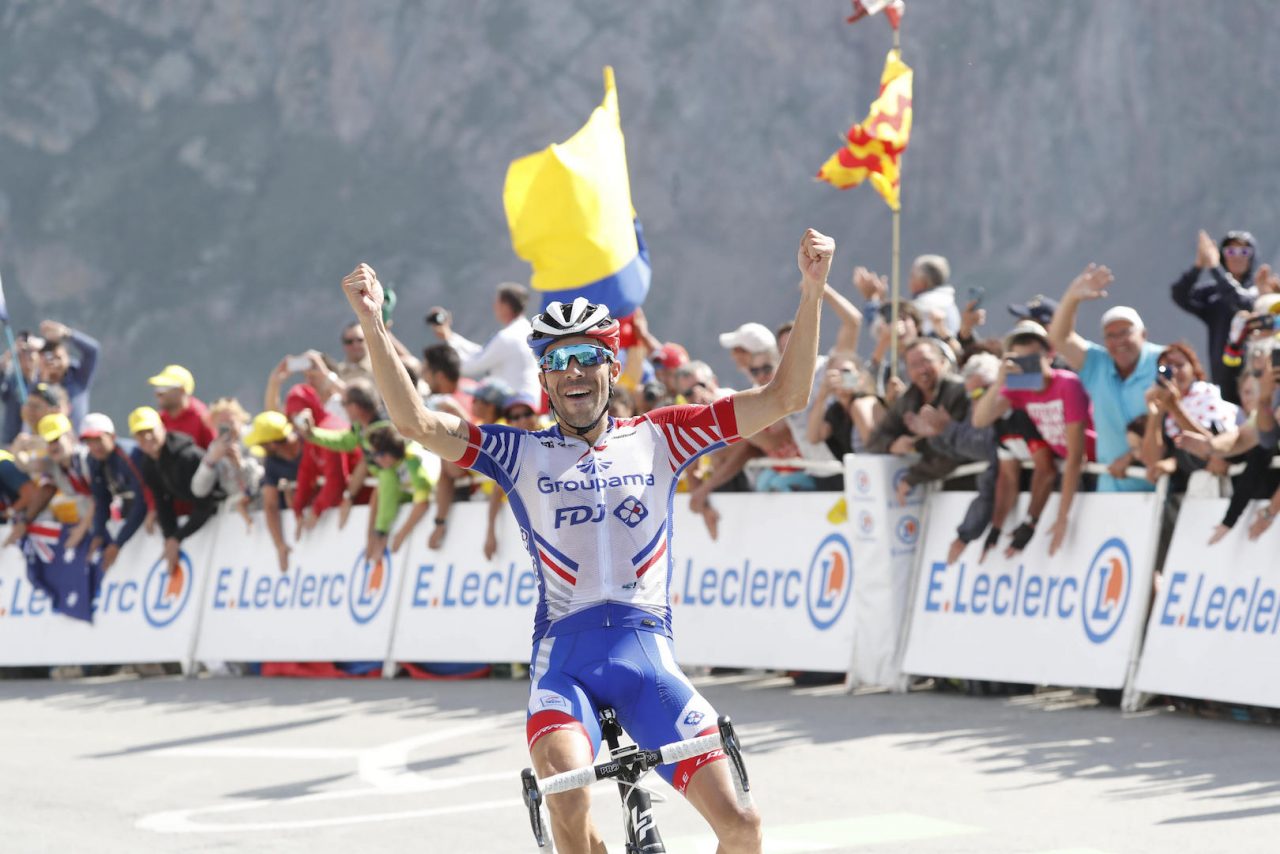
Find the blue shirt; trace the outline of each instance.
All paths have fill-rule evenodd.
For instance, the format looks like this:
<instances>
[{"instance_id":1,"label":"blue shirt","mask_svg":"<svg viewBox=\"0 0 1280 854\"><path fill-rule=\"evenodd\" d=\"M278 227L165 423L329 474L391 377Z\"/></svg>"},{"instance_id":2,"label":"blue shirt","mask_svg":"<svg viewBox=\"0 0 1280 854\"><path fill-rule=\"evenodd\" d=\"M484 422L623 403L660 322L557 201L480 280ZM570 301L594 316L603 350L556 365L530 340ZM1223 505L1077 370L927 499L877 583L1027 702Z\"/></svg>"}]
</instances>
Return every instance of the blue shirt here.
<instances>
[{"instance_id":1,"label":"blue shirt","mask_svg":"<svg viewBox=\"0 0 1280 854\"><path fill-rule=\"evenodd\" d=\"M1097 438L1096 449L1098 462L1106 466L1129 450L1125 428L1133 419L1147 414L1145 394L1156 381L1158 359L1164 347L1148 342L1144 343L1137 364L1128 377L1121 379L1115 362L1104 347L1090 341L1086 343L1086 354L1079 376L1093 403L1093 415ZM1098 491L1151 491L1155 488L1145 480L1133 478L1117 479L1104 474L1099 476Z\"/></svg>"}]
</instances>

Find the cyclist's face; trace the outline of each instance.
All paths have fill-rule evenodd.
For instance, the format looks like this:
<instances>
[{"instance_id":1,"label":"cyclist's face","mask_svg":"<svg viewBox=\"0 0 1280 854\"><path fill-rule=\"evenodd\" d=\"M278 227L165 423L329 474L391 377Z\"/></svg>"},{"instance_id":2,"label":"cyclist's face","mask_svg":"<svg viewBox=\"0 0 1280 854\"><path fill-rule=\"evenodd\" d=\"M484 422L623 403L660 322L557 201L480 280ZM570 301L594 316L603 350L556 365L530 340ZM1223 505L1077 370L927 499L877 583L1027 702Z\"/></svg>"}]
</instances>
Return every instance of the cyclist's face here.
<instances>
[{"instance_id":1,"label":"cyclist's face","mask_svg":"<svg viewBox=\"0 0 1280 854\"><path fill-rule=\"evenodd\" d=\"M576 358L571 360L564 371L541 372L542 381L556 411L562 419L573 425L587 424L597 416L607 400L610 386L621 371L617 362L604 361L589 367L581 367ZM583 343L598 344L598 340L585 336L574 336L556 342L548 352L570 345Z\"/></svg>"}]
</instances>

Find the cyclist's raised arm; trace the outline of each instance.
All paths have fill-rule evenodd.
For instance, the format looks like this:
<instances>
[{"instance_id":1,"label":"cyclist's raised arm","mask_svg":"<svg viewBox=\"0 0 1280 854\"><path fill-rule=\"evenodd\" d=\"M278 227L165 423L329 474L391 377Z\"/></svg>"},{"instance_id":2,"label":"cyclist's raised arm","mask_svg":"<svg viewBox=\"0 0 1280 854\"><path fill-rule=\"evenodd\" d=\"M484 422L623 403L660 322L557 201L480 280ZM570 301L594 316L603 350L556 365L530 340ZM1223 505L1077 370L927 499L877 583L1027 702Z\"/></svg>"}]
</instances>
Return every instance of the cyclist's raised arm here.
<instances>
[{"instance_id":1,"label":"cyclist's raised arm","mask_svg":"<svg viewBox=\"0 0 1280 854\"><path fill-rule=\"evenodd\" d=\"M789 414L803 409L809 400L817 356L821 307L835 246L831 238L809 228L801 240L797 260L802 275L800 304L791 334L773 379L766 386L736 394L733 398L738 431L744 437L751 436Z\"/></svg>"},{"instance_id":2,"label":"cyclist's raised arm","mask_svg":"<svg viewBox=\"0 0 1280 854\"><path fill-rule=\"evenodd\" d=\"M395 349L382 317L383 290L372 267L362 263L342 280L342 288L363 329L372 366L376 386L385 403L394 426L407 439L415 440L444 460L453 461L460 459L467 450L470 424L455 415L428 410L417 393Z\"/></svg>"}]
</instances>

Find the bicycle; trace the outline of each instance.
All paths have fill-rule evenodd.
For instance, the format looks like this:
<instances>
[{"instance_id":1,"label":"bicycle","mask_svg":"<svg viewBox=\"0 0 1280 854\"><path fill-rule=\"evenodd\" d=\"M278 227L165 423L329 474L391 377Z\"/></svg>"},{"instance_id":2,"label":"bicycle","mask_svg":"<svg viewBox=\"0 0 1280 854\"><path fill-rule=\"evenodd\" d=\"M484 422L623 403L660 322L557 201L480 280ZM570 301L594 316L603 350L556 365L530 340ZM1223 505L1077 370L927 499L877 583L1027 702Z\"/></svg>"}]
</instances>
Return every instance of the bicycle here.
<instances>
[{"instance_id":1,"label":"bicycle","mask_svg":"<svg viewBox=\"0 0 1280 854\"><path fill-rule=\"evenodd\" d=\"M610 750L610 761L573 770L538 780L530 767L522 771L523 800L528 810L533 833L539 849L545 849L548 843L543 816L545 796L588 786L602 779L616 779L623 804L626 854L665 854L667 850L661 838L653 815L652 804L664 799L639 785L640 778L659 765L673 764L721 748L731 763L731 773L740 806L751 805L750 787L738 740L729 717L720 715L716 733L667 744L656 750L643 750L636 744L620 745L623 731L612 708L605 707L599 711L600 731Z\"/></svg>"}]
</instances>

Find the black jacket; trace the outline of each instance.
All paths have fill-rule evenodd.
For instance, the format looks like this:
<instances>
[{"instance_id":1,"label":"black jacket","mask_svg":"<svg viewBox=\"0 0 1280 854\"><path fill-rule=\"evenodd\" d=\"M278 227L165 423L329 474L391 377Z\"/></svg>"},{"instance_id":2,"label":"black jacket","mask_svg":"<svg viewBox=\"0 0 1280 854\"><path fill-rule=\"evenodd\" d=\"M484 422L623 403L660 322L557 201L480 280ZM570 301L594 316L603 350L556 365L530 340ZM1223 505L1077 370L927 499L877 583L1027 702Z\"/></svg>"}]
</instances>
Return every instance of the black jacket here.
<instances>
[{"instance_id":1,"label":"black jacket","mask_svg":"<svg viewBox=\"0 0 1280 854\"><path fill-rule=\"evenodd\" d=\"M953 421L964 421L969 417L970 400L962 381L952 375L941 379L933 399L926 402L920 389L913 384L893 404L882 421L875 429L867 444L870 453L887 453L894 440L909 433L903 416L908 412L917 412L927 403L948 412ZM915 448L922 458L908 469L906 480L911 486L942 478L965 461L948 453L933 439L916 439Z\"/></svg>"},{"instance_id":2,"label":"black jacket","mask_svg":"<svg viewBox=\"0 0 1280 854\"><path fill-rule=\"evenodd\" d=\"M1208 270L1193 266L1171 285L1171 297L1178 306L1200 318L1205 324L1209 333L1208 367L1213 383L1220 387L1224 400L1239 404L1236 380L1237 370L1224 364L1222 358L1228 339L1231 322L1236 313L1252 309L1257 293L1249 277L1244 285L1238 281L1220 265Z\"/></svg>"},{"instance_id":3,"label":"black jacket","mask_svg":"<svg viewBox=\"0 0 1280 854\"><path fill-rule=\"evenodd\" d=\"M216 512L225 495L217 488L208 496L199 499L191 492L191 481L203 457L203 452L187 434L169 431L158 459L143 455L143 480L154 496L157 517L165 538L186 539L202 527ZM185 502L192 507L185 523L179 525L175 505L177 501Z\"/></svg>"}]
</instances>

